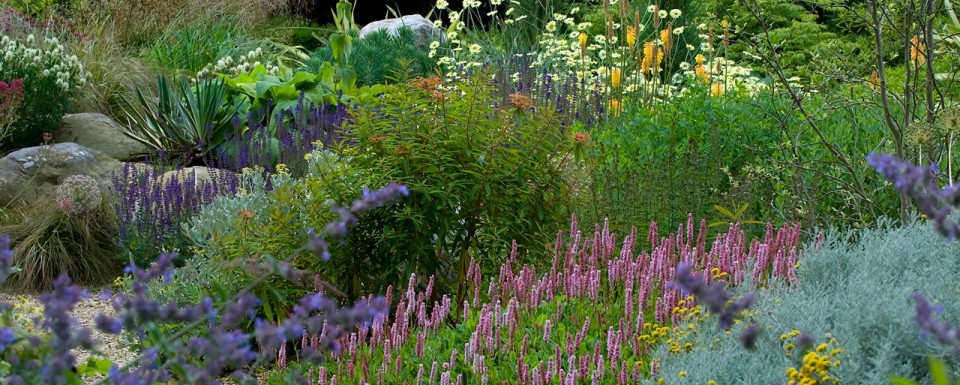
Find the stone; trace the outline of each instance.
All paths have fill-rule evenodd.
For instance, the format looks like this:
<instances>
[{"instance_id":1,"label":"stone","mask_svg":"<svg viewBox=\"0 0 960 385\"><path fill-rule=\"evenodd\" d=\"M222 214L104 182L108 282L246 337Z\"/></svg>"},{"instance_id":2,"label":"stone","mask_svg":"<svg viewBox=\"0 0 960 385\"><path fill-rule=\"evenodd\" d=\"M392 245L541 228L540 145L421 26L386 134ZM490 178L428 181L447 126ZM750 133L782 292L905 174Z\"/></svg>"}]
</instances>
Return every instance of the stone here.
<instances>
[{"instance_id":1,"label":"stone","mask_svg":"<svg viewBox=\"0 0 960 385\"><path fill-rule=\"evenodd\" d=\"M54 202L57 186L66 178L73 175L86 175L95 178L103 191L113 190L112 175L122 169L122 163L101 152L70 142L41 146L24 148L13 152L0 159L0 207L7 207L18 204L31 204L44 201Z\"/></svg>"},{"instance_id":2,"label":"stone","mask_svg":"<svg viewBox=\"0 0 960 385\"><path fill-rule=\"evenodd\" d=\"M192 179L195 187L199 189L208 184L215 183L224 188L231 181L238 180L239 175L233 172L225 170L200 166L195 166L166 172L159 176L159 180L160 184L165 187L175 180L179 181L182 185Z\"/></svg>"},{"instance_id":3,"label":"stone","mask_svg":"<svg viewBox=\"0 0 960 385\"><path fill-rule=\"evenodd\" d=\"M108 116L98 113L80 113L65 115L59 127L52 131L54 142L72 142L103 153L115 159L122 160L141 160L144 154L152 153L151 148L125 134L123 127Z\"/></svg>"},{"instance_id":4,"label":"stone","mask_svg":"<svg viewBox=\"0 0 960 385\"><path fill-rule=\"evenodd\" d=\"M427 47L430 42L434 40L446 41L445 36L443 32L439 29L429 20L418 14L416 15L410 15L373 22L363 27L359 34L359 38L363 38L367 35L380 30L387 30L389 34L395 36L399 34L399 29L405 26L409 28L413 31L418 47L423 48Z\"/></svg>"}]
</instances>

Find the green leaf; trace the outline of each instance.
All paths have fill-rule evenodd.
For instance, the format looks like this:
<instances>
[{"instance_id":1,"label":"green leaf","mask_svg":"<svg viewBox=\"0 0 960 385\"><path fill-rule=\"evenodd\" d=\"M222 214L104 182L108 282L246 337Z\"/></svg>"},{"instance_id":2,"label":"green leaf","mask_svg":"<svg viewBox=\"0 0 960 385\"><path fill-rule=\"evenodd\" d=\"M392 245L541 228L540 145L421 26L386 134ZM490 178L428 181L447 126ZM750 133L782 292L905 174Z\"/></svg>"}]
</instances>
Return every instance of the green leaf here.
<instances>
[{"instance_id":1,"label":"green leaf","mask_svg":"<svg viewBox=\"0 0 960 385\"><path fill-rule=\"evenodd\" d=\"M931 356L929 358L929 362L931 377L934 385L950 385L949 382L950 382L945 365L942 361L936 358Z\"/></svg>"},{"instance_id":2,"label":"green leaf","mask_svg":"<svg viewBox=\"0 0 960 385\"><path fill-rule=\"evenodd\" d=\"M917 382L909 379L897 376L891 376L889 379L892 384L895 385L919 385Z\"/></svg>"},{"instance_id":3,"label":"green leaf","mask_svg":"<svg viewBox=\"0 0 960 385\"><path fill-rule=\"evenodd\" d=\"M732 212L725 208L719 205L714 205L713 207L719 212L724 215L732 219L736 218Z\"/></svg>"},{"instance_id":4,"label":"green leaf","mask_svg":"<svg viewBox=\"0 0 960 385\"><path fill-rule=\"evenodd\" d=\"M746 203L742 205L735 215L735 218L740 218L743 213L745 212L748 207L749 204L746 204Z\"/></svg>"}]
</instances>

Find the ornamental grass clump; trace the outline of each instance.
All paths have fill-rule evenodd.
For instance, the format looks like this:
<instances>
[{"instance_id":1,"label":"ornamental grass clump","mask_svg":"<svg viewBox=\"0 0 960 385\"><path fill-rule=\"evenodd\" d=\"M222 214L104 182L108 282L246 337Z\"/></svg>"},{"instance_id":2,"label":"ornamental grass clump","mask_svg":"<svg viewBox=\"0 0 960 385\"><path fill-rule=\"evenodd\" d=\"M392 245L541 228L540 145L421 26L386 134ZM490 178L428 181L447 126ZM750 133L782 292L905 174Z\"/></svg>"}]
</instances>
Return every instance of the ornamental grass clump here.
<instances>
[{"instance_id":1,"label":"ornamental grass clump","mask_svg":"<svg viewBox=\"0 0 960 385\"><path fill-rule=\"evenodd\" d=\"M342 349L321 366L299 363L287 356L288 369L272 375L269 381L279 383L301 377L318 384L490 384L545 385L560 382L564 384L634 384L662 373L659 362L664 356L700 348L689 344L701 331L679 324L685 317L702 318L697 301L667 286L678 264L689 261L692 271L714 273L704 278L711 282L719 280L735 285L750 280L749 270L760 271L752 281L768 287L774 283L790 287L800 227L768 228L766 239L749 241L736 225L716 238L708 250L704 222L697 229L691 219L675 233L659 238L656 224L651 223L650 250L641 251L636 229L619 242L606 225L581 230L574 217L569 233L558 232L551 259L548 255L546 266L522 265L515 246L499 269L489 276L477 261L470 261L466 275L469 287L462 302L437 292L436 278L411 275L404 290L387 289L387 302L396 303L393 313L369 325L344 333L339 340ZM313 335L304 335L301 345L311 346Z\"/></svg>"},{"instance_id":2,"label":"ornamental grass clump","mask_svg":"<svg viewBox=\"0 0 960 385\"><path fill-rule=\"evenodd\" d=\"M0 226L0 233L9 233L12 241L13 262L20 270L8 278L4 286L15 291L49 290L59 275L66 275L76 282L83 284L99 284L111 281L120 271L116 258L116 250L113 240L116 236L117 226L113 210L104 201L104 195L95 179L87 176L77 175L66 178L57 189L55 202L40 202L23 210L17 219L19 223Z\"/></svg>"}]
</instances>

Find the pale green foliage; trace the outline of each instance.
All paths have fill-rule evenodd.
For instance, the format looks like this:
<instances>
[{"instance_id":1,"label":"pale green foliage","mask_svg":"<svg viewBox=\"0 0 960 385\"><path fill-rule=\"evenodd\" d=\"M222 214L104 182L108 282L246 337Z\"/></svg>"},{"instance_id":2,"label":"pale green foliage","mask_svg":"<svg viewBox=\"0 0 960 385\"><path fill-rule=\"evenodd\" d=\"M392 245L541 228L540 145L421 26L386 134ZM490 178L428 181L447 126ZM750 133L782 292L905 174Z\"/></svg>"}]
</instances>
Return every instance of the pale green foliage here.
<instances>
[{"instance_id":1,"label":"pale green foliage","mask_svg":"<svg viewBox=\"0 0 960 385\"><path fill-rule=\"evenodd\" d=\"M718 330L715 323L702 324L694 343L695 351L681 355L663 354L662 376L670 383L677 379L677 371L687 371L684 383L705 383L711 379L721 383L773 383L786 381L785 372L795 362L786 356L779 336L795 328L825 343L827 333L831 333L846 352L839 356L841 366L831 369L844 384L885 384L892 375L925 380L929 373L927 355L946 356L948 351L929 338L919 339L920 332L913 322L914 305L909 296L916 291L943 305L946 311L938 316L955 323L960 317L960 301L956 300L960 287L956 278L960 273L959 245L946 243L926 222L894 230L885 220L877 228L860 232L831 231L820 250L814 251L815 245L807 245L797 273L799 284L793 289L768 290L757 293L757 303L753 309L754 319L763 332L754 351L743 349L736 338L740 327L736 325L730 335ZM956 360L946 363L955 378L960 371ZM720 344L710 347L718 337Z\"/></svg>"}]
</instances>

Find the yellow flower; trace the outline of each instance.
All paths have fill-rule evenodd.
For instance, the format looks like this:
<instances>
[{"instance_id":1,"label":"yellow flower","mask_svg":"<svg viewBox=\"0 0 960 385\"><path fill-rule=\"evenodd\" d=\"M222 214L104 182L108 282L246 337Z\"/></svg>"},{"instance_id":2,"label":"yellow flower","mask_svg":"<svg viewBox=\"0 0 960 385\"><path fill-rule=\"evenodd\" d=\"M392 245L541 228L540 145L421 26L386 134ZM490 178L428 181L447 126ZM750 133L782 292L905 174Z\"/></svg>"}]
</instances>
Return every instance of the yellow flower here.
<instances>
[{"instance_id":1,"label":"yellow flower","mask_svg":"<svg viewBox=\"0 0 960 385\"><path fill-rule=\"evenodd\" d=\"M582 60L585 54L588 42L588 38L589 39L587 34L583 32L582 31L578 37L578 42L580 47L581 53L581 58Z\"/></svg>"},{"instance_id":2,"label":"yellow flower","mask_svg":"<svg viewBox=\"0 0 960 385\"><path fill-rule=\"evenodd\" d=\"M820 344L816 349L817 352L823 352L827 350L828 348L827 344Z\"/></svg>"},{"instance_id":3,"label":"yellow flower","mask_svg":"<svg viewBox=\"0 0 960 385\"><path fill-rule=\"evenodd\" d=\"M711 88L712 95L716 97L722 96L724 92L724 90L721 83L717 82L719 83L714 83Z\"/></svg>"},{"instance_id":4,"label":"yellow flower","mask_svg":"<svg viewBox=\"0 0 960 385\"><path fill-rule=\"evenodd\" d=\"M681 378L686 376L687 374L688 373L684 371L680 371L678 374L678 377L682 377Z\"/></svg>"},{"instance_id":5,"label":"yellow flower","mask_svg":"<svg viewBox=\"0 0 960 385\"><path fill-rule=\"evenodd\" d=\"M621 70L618 68L613 68L611 71L611 83L612 87L617 88L619 88L621 83Z\"/></svg>"},{"instance_id":6,"label":"yellow flower","mask_svg":"<svg viewBox=\"0 0 960 385\"><path fill-rule=\"evenodd\" d=\"M276 173L280 175L289 175L289 169L287 165L282 163L278 163L276 167Z\"/></svg>"},{"instance_id":7,"label":"yellow flower","mask_svg":"<svg viewBox=\"0 0 960 385\"><path fill-rule=\"evenodd\" d=\"M717 385L717 382L713 380L709 380L707 383L707 385Z\"/></svg>"},{"instance_id":8,"label":"yellow flower","mask_svg":"<svg viewBox=\"0 0 960 385\"><path fill-rule=\"evenodd\" d=\"M650 72L652 68L657 68L658 70L663 59L663 51L657 48L654 42L651 41L644 44L644 55L641 64L641 68L642 72L646 73ZM656 57L656 61L654 64L654 54L655 50L657 54Z\"/></svg>"},{"instance_id":9,"label":"yellow flower","mask_svg":"<svg viewBox=\"0 0 960 385\"><path fill-rule=\"evenodd\" d=\"M672 28L668 28L663 30L660 32L661 41L663 44L665 49L668 47L672 46Z\"/></svg>"},{"instance_id":10,"label":"yellow flower","mask_svg":"<svg viewBox=\"0 0 960 385\"><path fill-rule=\"evenodd\" d=\"M794 349L796 347L792 344L788 344L785 346L785 350L790 351Z\"/></svg>"},{"instance_id":11,"label":"yellow flower","mask_svg":"<svg viewBox=\"0 0 960 385\"><path fill-rule=\"evenodd\" d=\"M632 26L628 26L627 29L626 38L626 42L627 44L631 49L632 50L635 44L636 40L636 29Z\"/></svg>"},{"instance_id":12,"label":"yellow flower","mask_svg":"<svg viewBox=\"0 0 960 385\"><path fill-rule=\"evenodd\" d=\"M725 29L729 27L729 23L728 20L724 19L721 23L721 27Z\"/></svg>"}]
</instances>

